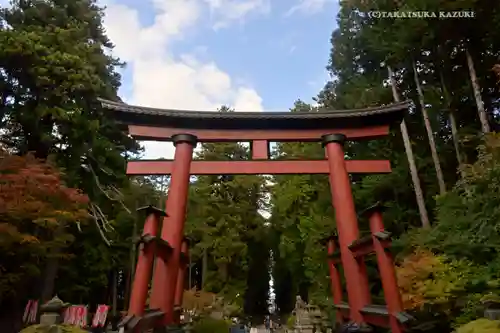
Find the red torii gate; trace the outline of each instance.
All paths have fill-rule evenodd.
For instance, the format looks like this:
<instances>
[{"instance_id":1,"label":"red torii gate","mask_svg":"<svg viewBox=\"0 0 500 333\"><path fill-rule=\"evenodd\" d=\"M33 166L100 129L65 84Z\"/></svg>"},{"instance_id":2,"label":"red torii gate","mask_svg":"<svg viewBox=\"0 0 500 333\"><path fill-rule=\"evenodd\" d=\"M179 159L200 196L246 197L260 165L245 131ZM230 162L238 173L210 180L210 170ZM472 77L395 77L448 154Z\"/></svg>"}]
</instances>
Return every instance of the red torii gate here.
<instances>
[{"instance_id":1,"label":"red torii gate","mask_svg":"<svg viewBox=\"0 0 500 333\"><path fill-rule=\"evenodd\" d=\"M340 111L323 111L307 113L275 112L233 112L229 113L171 110L140 107L100 99L103 108L113 111L113 117L128 128L129 134L138 140L171 141L175 147L174 160L138 161L128 161L127 175L171 175L169 194L166 201L166 213L150 206L143 209L148 215L140 242L142 246L139 256L132 290L128 315L122 322L127 331L136 333L147 327L161 328L178 322L176 307L181 305L185 264L188 245L183 236L190 175L237 174L328 174L337 227L339 255L335 252L337 246L333 236L328 239L329 261L334 302L338 310L338 324L348 320L364 331L368 324L390 327L393 333L402 332L410 317L403 313L395 276L393 260L385 249L390 246L390 234L384 231L380 206L374 206L368 210L372 235L360 239L349 173L391 173L390 162L385 160L345 160L344 141L372 139L388 135L391 125L401 122L411 102L398 103L383 107ZM251 145L252 159L245 161L192 161L193 151L198 142L238 142L249 141ZM286 141L321 142L325 148L325 160L269 160L269 143ZM372 253L376 253L387 306L376 306L371 304L367 273L363 257ZM342 286L336 267L337 262L343 264L348 299L348 303L342 303ZM149 310L144 310L155 254L157 258L154 272ZM160 236L160 218L164 218Z\"/></svg>"}]
</instances>

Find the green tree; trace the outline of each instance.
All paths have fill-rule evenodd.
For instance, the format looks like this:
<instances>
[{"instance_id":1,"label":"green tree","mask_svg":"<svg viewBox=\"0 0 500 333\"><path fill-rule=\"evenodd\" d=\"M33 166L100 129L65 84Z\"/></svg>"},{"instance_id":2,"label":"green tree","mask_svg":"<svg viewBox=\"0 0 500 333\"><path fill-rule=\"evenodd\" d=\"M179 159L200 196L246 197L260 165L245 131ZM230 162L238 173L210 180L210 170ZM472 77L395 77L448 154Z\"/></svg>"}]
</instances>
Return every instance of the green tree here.
<instances>
[{"instance_id":1,"label":"green tree","mask_svg":"<svg viewBox=\"0 0 500 333\"><path fill-rule=\"evenodd\" d=\"M275 262L274 273L277 306L282 315L290 312L294 307L296 295L300 295L303 300L309 300L322 306L329 289L328 270L326 263L325 248L319 245L321 239L332 234L335 226L332 209L328 177L321 175L281 175L274 177L271 193L272 201L272 216L270 221L275 235L275 246L273 250ZM274 159L319 159L324 158L324 151L319 143L278 143ZM316 109L301 101L297 101L290 112L315 112Z\"/></svg>"},{"instance_id":2,"label":"green tree","mask_svg":"<svg viewBox=\"0 0 500 333\"><path fill-rule=\"evenodd\" d=\"M415 100L415 106L405 118L410 144L415 156L415 165L420 177L425 205L429 212L429 220L441 224L441 213L451 221L458 217L450 211L443 211L441 201L435 202L436 195L442 193L443 184L436 183L436 159L431 155L438 156L445 186L451 189L457 180L457 165L476 160L475 147L482 132L467 63L466 50L471 52L489 121L494 124L498 93L491 68L497 63L499 49L494 26L498 26L498 10L482 1L406 1L399 6L395 1L342 1L337 21L339 26L331 36L332 48L328 69L333 78L319 94L316 100L321 108L346 109L389 104L393 98L385 67L389 65L396 69L394 77L402 100ZM386 139L374 141L350 143L346 144L346 157L360 159L390 159L394 171L387 175L369 175L352 177L356 206L359 210L379 200L389 206L384 216L386 227L397 236L405 236L410 228L420 226L419 210L416 203L401 134L395 129ZM303 279L301 275L289 274L294 270L301 270L304 266L299 258L310 258L314 264L321 266L325 259L304 254L303 243L314 234L321 234L320 230L306 232L298 227L301 223L300 213L320 201L329 202L329 191L321 191L327 180L305 180L308 176L281 177L276 177L276 194L273 198L273 222L287 231L285 244L290 244L287 254L283 248L280 254L287 259L276 263L284 286L293 294L297 292L297 287L287 285L284 279L292 277L294 283ZM472 20L379 19L366 14L370 11L419 10L437 11L464 10L475 10L477 18ZM305 213L308 219L331 218L332 213L325 210L318 214ZM299 144L289 156L304 157ZM470 282L483 275L484 266L476 270ZM319 193L311 205L305 193ZM412 58L418 68L418 82L412 69ZM424 123L419 109L425 109L428 119ZM278 150L290 149L294 144L278 145ZM430 132L435 138L435 145L428 145ZM362 234L368 230L364 220L360 225ZM444 251L436 242L434 249ZM471 237L468 230L462 237ZM372 285L372 291L377 294L377 288ZM327 292L317 298L327 298ZM419 98L425 96L423 103L419 103ZM287 226L288 219L295 222ZM458 237L454 231L449 236ZM291 297L282 297L289 302ZM277 298L280 293L278 282ZM312 292L312 285L306 289Z\"/></svg>"},{"instance_id":3,"label":"green tree","mask_svg":"<svg viewBox=\"0 0 500 333\"><path fill-rule=\"evenodd\" d=\"M226 301L236 304L250 313L263 312L267 311L267 299L269 274L266 268L269 254L266 238L265 220L258 212L266 207L263 195L265 188L264 178L259 176L226 175L199 176L191 185L187 232L197 241L193 249L193 257L201 259L206 254L205 266L203 290L221 294ZM250 150L240 143L203 143L199 152L196 153L195 159L210 161L226 161L249 160ZM223 107L219 112L233 112L229 108Z\"/></svg>"},{"instance_id":4,"label":"green tree","mask_svg":"<svg viewBox=\"0 0 500 333\"><path fill-rule=\"evenodd\" d=\"M123 210L129 215L135 215L134 210L126 206L124 192L132 187L125 175L126 155L137 151L138 146L100 107L97 98L117 99L117 91L120 84L120 76L116 71L122 64L108 52L113 47L105 34L102 24L103 11L94 0L46 0L42 1L12 1L9 7L1 8L0 50L0 95L2 128L1 141L6 148L20 156L30 152L40 159L52 158L64 171L64 179L68 185L82 190L90 199L87 215L93 223L82 226L81 230L73 229L73 235L80 241L70 249L81 254L83 261L73 260L62 262L46 257L40 259L39 265L45 267L39 279L44 282L40 292L43 298L53 297L54 280L62 264L62 275L70 279L74 277L66 272L79 270L78 265L86 264L88 274L77 275L68 293L74 293L74 289L101 288L107 281L108 264L114 261L110 246L113 238L124 239L124 235L116 235L116 226ZM56 283L64 287L71 284L63 279ZM71 301L87 300L83 292L80 299L65 299ZM103 258L97 262L103 265L95 264L95 258ZM95 273L94 280L88 276Z\"/></svg>"},{"instance_id":5,"label":"green tree","mask_svg":"<svg viewBox=\"0 0 500 333\"><path fill-rule=\"evenodd\" d=\"M89 198L78 190L65 186L60 171L52 165L44 161L36 159L32 156L20 157L2 151L0 167L0 237L1 261L0 270L2 274L0 278L0 304L18 304L19 300L36 294L36 279L40 273L40 266L46 259L55 260L68 258L71 254L62 252L61 249L68 248L75 239L73 235L78 226L85 223L87 219L86 206Z\"/></svg>"}]
</instances>

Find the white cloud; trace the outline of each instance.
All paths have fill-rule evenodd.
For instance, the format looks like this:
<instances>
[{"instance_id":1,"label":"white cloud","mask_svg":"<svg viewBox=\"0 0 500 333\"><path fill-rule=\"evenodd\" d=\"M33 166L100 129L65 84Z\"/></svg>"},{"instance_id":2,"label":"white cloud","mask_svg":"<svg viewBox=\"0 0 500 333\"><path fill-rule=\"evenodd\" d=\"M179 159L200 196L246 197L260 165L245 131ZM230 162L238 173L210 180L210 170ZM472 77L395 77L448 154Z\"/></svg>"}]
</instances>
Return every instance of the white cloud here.
<instances>
[{"instance_id":1,"label":"white cloud","mask_svg":"<svg viewBox=\"0 0 500 333\"><path fill-rule=\"evenodd\" d=\"M132 95L126 102L139 105L163 108L203 110L214 110L224 104L243 111L263 111L262 100L258 93L250 87L236 84L234 79L213 62L201 62L197 56L201 48L195 48L189 53L180 55L172 53L172 44L186 37L191 29L196 28L205 10L210 9L213 17L217 18L214 27L225 27L230 23L243 20L252 13L265 13L269 11L269 0L150 0L155 11L154 22L148 26L141 24L138 10L118 3L107 3L104 21L108 35L116 46L114 54L127 62L132 72ZM172 144L151 142L145 144L147 158L172 158L174 150Z\"/></svg>"},{"instance_id":2,"label":"white cloud","mask_svg":"<svg viewBox=\"0 0 500 333\"><path fill-rule=\"evenodd\" d=\"M210 6L211 13L215 20L213 27L216 30L226 27L235 22L243 23L245 17L253 13L262 14L268 14L271 10L271 4L270 0L203 0Z\"/></svg>"},{"instance_id":3,"label":"white cloud","mask_svg":"<svg viewBox=\"0 0 500 333\"><path fill-rule=\"evenodd\" d=\"M310 15L315 14L323 10L324 7L329 3L333 3L333 0L298 0L298 3L290 8L285 14L285 16L290 16L299 13Z\"/></svg>"}]
</instances>

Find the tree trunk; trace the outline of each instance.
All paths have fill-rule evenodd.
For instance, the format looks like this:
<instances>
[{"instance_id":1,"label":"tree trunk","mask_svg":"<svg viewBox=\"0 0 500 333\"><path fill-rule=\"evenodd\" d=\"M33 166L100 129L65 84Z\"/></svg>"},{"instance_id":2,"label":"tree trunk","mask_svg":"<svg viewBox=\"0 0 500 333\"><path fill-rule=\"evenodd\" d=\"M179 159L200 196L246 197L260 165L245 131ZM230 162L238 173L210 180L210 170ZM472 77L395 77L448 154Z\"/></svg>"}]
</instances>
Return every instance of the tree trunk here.
<instances>
[{"instance_id":1,"label":"tree trunk","mask_svg":"<svg viewBox=\"0 0 500 333\"><path fill-rule=\"evenodd\" d=\"M463 178L463 160L460 151L458 135L458 129L455 116L455 112L452 108L448 110L450 123L452 134L452 139L454 144L454 148L456 153L458 164L458 169L459 169L462 176Z\"/></svg>"},{"instance_id":2,"label":"tree trunk","mask_svg":"<svg viewBox=\"0 0 500 333\"><path fill-rule=\"evenodd\" d=\"M131 275L128 268L128 270L124 271L127 273L126 277L124 295L124 301L123 306L125 310L128 310L128 306L130 301L131 289Z\"/></svg>"},{"instance_id":3,"label":"tree trunk","mask_svg":"<svg viewBox=\"0 0 500 333\"><path fill-rule=\"evenodd\" d=\"M458 167L463 177L462 167L463 163L462 156L460 151L460 147L458 133L458 128L455 116L455 111L452 106L451 98L446 85L443 72L440 73L440 78L445 104L446 105L449 117L453 143L458 163Z\"/></svg>"},{"instance_id":4,"label":"tree trunk","mask_svg":"<svg viewBox=\"0 0 500 333\"><path fill-rule=\"evenodd\" d=\"M54 292L55 286L55 280L56 280L59 267L59 255L63 249L56 247L49 250L47 260L46 258L45 268L43 272L43 277L40 296L41 300L41 304L45 303L55 296ZM59 237L60 233L64 233L64 227L60 226L54 230L52 237L54 238Z\"/></svg>"},{"instance_id":5,"label":"tree trunk","mask_svg":"<svg viewBox=\"0 0 500 333\"><path fill-rule=\"evenodd\" d=\"M400 126L404 144L407 157L409 162L410 172L415 191L416 199L420 215L421 221L422 226L426 228L430 227L430 224L423 194L413 153L410 141L406 124L403 118ZM389 76L391 83L394 100L397 102L400 102L400 98L396 87L396 83L393 74L392 69L388 66L388 70Z\"/></svg>"},{"instance_id":6,"label":"tree trunk","mask_svg":"<svg viewBox=\"0 0 500 333\"><path fill-rule=\"evenodd\" d=\"M113 269L112 280L112 316L115 317L118 315L117 306L118 308L118 291L117 293L118 285L118 273L117 269Z\"/></svg>"},{"instance_id":7,"label":"tree trunk","mask_svg":"<svg viewBox=\"0 0 500 333\"><path fill-rule=\"evenodd\" d=\"M460 143L458 133L458 128L455 115L456 110L453 108L453 104L452 97L449 92L445 79L445 66L444 63L439 72L442 93L448 114L452 134L452 138L457 159L458 164L458 168L463 179L464 176L463 171L463 160L460 148ZM446 54L439 45L437 50L439 62L441 62L441 60L446 58Z\"/></svg>"},{"instance_id":8,"label":"tree trunk","mask_svg":"<svg viewBox=\"0 0 500 333\"><path fill-rule=\"evenodd\" d=\"M228 283L227 282L229 278L229 263L225 263L218 265L219 269L219 273L221 278L224 283Z\"/></svg>"},{"instance_id":9,"label":"tree trunk","mask_svg":"<svg viewBox=\"0 0 500 333\"><path fill-rule=\"evenodd\" d=\"M51 257L47 259L46 267L44 271L43 284L41 294L41 304L45 303L55 296L54 293L55 282L59 266L59 259L56 257ZM60 251L55 251L51 255L55 255Z\"/></svg>"},{"instance_id":10,"label":"tree trunk","mask_svg":"<svg viewBox=\"0 0 500 333\"><path fill-rule=\"evenodd\" d=\"M488 133L491 131L486 112L484 107L484 103L481 96L481 90L475 69L473 60L471 54L467 48L465 49L468 67L475 99L481 124L483 133Z\"/></svg>"},{"instance_id":11,"label":"tree trunk","mask_svg":"<svg viewBox=\"0 0 500 333\"><path fill-rule=\"evenodd\" d=\"M189 255L188 278L188 290L191 290L192 288L192 266L193 268L192 260L192 255L190 250Z\"/></svg>"},{"instance_id":12,"label":"tree trunk","mask_svg":"<svg viewBox=\"0 0 500 333\"><path fill-rule=\"evenodd\" d=\"M414 73L414 77L417 90L419 97L419 103L420 103L425 126L428 137L432 157L438 181L439 189L441 195L446 194L446 187L443 174L440 163L439 157L438 155L433 132L427 111L425 105L424 97L422 89L420 83L415 62L414 59L412 63Z\"/></svg>"},{"instance_id":13,"label":"tree trunk","mask_svg":"<svg viewBox=\"0 0 500 333\"><path fill-rule=\"evenodd\" d=\"M137 215L134 220L132 236L132 244L130 250L130 270L127 279L127 284L125 302L126 305L128 309L128 306L133 286L136 264L136 248L135 239L136 239L138 235L137 220Z\"/></svg>"},{"instance_id":14,"label":"tree trunk","mask_svg":"<svg viewBox=\"0 0 500 333\"><path fill-rule=\"evenodd\" d=\"M203 251L202 266L202 278L201 287L202 291L204 289L206 285L206 281L208 269L208 249L204 249Z\"/></svg>"}]
</instances>

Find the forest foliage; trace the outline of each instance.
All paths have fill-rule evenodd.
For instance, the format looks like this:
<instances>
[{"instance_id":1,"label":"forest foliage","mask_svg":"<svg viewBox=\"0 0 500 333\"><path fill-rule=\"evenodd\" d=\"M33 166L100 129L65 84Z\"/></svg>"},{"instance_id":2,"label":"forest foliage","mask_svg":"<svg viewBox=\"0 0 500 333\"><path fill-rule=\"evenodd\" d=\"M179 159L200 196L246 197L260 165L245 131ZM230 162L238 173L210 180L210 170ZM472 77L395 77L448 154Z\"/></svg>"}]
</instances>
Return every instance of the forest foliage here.
<instances>
[{"instance_id":1,"label":"forest foliage","mask_svg":"<svg viewBox=\"0 0 500 333\"><path fill-rule=\"evenodd\" d=\"M396 238L397 272L405 308L426 320L439 318L441 332L481 317L485 298L499 296L500 138L495 132L498 128L500 45L500 7L487 0L448 0L370 1L352 0L341 2L327 67L331 80L314 99L314 104L296 101L289 112L316 112L321 109L349 109L390 104L397 98L414 102L403 123L409 135L396 126L386 139L346 144L346 157L354 159L390 159L393 170L390 174L351 177L356 208L360 210L379 200L388 207L384 215L385 226ZM140 146L100 108L97 97L119 100L120 69L124 64L110 54L113 47L102 26L103 9L93 0L14 1L11 7L0 8L0 151L0 314L10 317L21 310L29 298L50 299L56 291L65 302L95 305L115 302L120 311L126 307L137 252L131 241L140 233L144 217L135 213L137 208L151 203L163 208L169 177L126 177L125 162L141 153ZM269 280L272 275L275 306L281 316L291 313L297 295L328 310L332 304L325 250L319 241L337 232L327 176L317 175L243 176L220 175L192 178L185 231L193 239L188 287L220 295L241 314L260 316L268 311ZM250 159L250 148L244 143L200 143L194 159L226 161ZM376 10L474 11L474 19L379 19L367 13ZM324 158L324 152L319 143L285 143L273 144L272 159ZM373 262L367 263L375 302L384 301ZM422 215L427 213L431 226L422 228ZM368 233L367 222L360 220L361 234ZM388 79L389 67L394 74L394 87ZM221 107L220 112L234 112L229 107ZM419 187L423 196L415 196Z\"/></svg>"},{"instance_id":2,"label":"forest foliage","mask_svg":"<svg viewBox=\"0 0 500 333\"><path fill-rule=\"evenodd\" d=\"M88 197L76 189L69 188L63 183L61 174L55 167L30 155L22 156L12 155L2 152L0 167L0 247L2 254L0 289L0 302L30 284L33 278L40 274L39 263L49 256L59 256L63 258L70 255L63 252L74 240L74 232L81 223L85 223L88 219L87 209Z\"/></svg>"}]
</instances>

